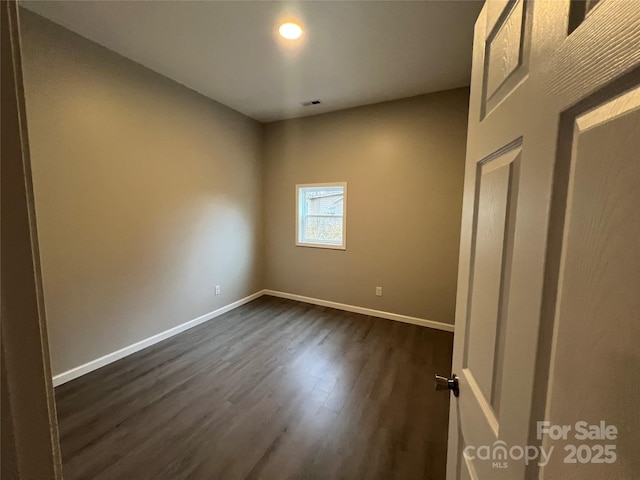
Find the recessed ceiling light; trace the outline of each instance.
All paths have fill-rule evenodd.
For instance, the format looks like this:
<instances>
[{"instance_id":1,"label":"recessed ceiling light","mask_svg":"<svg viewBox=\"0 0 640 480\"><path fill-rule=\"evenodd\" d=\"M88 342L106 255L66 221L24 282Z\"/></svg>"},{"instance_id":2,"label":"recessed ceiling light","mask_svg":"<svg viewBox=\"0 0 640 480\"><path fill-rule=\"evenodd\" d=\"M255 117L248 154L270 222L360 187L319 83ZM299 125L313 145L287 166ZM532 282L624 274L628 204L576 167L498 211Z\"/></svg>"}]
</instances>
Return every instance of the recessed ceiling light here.
<instances>
[{"instance_id":1,"label":"recessed ceiling light","mask_svg":"<svg viewBox=\"0 0 640 480\"><path fill-rule=\"evenodd\" d=\"M279 30L280 35L285 38L291 40L298 39L302 34L302 30L301 26L295 23L287 22L280 25Z\"/></svg>"}]
</instances>

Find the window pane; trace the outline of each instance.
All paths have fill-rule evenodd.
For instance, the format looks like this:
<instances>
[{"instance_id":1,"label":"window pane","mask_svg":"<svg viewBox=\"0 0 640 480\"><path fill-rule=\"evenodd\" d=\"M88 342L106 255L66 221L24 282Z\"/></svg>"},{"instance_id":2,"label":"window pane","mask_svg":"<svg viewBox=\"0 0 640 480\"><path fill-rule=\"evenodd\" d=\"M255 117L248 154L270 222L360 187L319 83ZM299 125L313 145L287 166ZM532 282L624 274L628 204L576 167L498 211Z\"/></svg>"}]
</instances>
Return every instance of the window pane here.
<instances>
[{"instance_id":1,"label":"window pane","mask_svg":"<svg viewBox=\"0 0 640 480\"><path fill-rule=\"evenodd\" d=\"M346 185L337 184L329 185L319 185L298 186L298 199L297 240L300 244L345 248L344 223L346 211L345 201L346 193Z\"/></svg>"},{"instance_id":2,"label":"window pane","mask_svg":"<svg viewBox=\"0 0 640 480\"><path fill-rule=\"evenodd\" d=\"M306 220L305 237L305 241L311 242L334 243L340 245L342 242L342 229L343 225L341 216L318 217L308 216Z\"/></svg>"},{"instance_id":3,"label":"window pane","mask_svg":"<svg viewBox=\"0 0 640 480\"><path fill-rule=\"evenodd\" d=\"M307 190L305 193L306 209L306 213L310 215L335 215L342 216L344 205L343 198L344 196L342 187L338 187L330 190Z\"/></svg>"}]
</instances>

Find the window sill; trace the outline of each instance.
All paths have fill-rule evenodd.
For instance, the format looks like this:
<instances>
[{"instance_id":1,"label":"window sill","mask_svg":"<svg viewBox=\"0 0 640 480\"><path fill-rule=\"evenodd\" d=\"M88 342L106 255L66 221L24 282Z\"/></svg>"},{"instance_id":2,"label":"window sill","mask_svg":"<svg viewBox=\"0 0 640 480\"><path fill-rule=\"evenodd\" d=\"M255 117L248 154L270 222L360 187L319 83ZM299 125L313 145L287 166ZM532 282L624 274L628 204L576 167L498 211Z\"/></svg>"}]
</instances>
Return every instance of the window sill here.
<instances>
[{"instance_id":1,"label":"window sill","mask_svg":"<svg viewBox=\"0 0 640 480\"><path fill-rule=\"evenodd\" d=\"M345 251L346 249L346 245L334 245L322 244L308 243L296 242L294 246L301 247L317 248L324 249L337 250L341 250Z\"/></svg>"}]
</instances>

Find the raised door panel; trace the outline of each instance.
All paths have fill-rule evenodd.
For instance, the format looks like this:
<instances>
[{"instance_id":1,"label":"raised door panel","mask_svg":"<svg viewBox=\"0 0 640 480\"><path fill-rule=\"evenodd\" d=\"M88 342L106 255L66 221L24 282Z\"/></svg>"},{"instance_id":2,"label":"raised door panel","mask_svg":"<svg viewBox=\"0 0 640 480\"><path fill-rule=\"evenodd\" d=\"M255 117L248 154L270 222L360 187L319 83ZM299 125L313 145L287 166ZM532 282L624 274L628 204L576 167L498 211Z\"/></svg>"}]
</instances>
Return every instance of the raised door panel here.
<instances>
[{"instance_id":1,"label":"raised door panel","mask_svg":"<svg viewBox=\"0 0 640 480\"><path fill-rule=\"evenodd\" d=\"M465 331L466 338L460 378L461 386L465 391L465 397L460 399L460 420L463 425L461 443L475 452L476 447L496 442L500 436L500 418L499 413L507 322L505 315L509 284L515 222L517 213L517 200L521 153L521 140L517 139L477 164L470 270L469 293ZM484 478L488 472L503 474L494 470L492 463L472 454L473 458L462 458L461 474L474 478Z\"/></svg>"},{"instance_id":2,"label":"raised door panel","mask_svg":"<svg viewBox=\"0 0 640 480\"><path fill-rule=\"evenodd\" d=\"M530 3L526 0L515 0L507 3L504 7L494 26L489 31L485 41L483 90L482 97L481 120L509 95L527 75L531 21Z\"/></svg>"},{"instance_id":3,"label":"raised door panel","mask_svg":"<svg viewBox=\"0 0 640 480\"><path fill-rule=\"evenodd\" d=\"M484 402L491 406L493 424L497 422L503 347L506 320L503 314L504 293L507 287L509 258L513 233L520 146L478 165L478 197L476 201L476 213L472 254L472 279L470 285L471 296L468 314L466 352L463 364L470 381L476 384Z\"/></svg>"},{"instance_id":4,"label":"raised door panel","mask_svg":"<svg viewBox=\"0 0 640 480\"><path fill-rule=\"evenodd\" d=\"M564 219L554 315L555 327L551 358L550 378L547 393L547 419L552 424L570 426L566 440L543 437L547 448L553 445L556 451L550 463L543 471L543 478L581 479L586 478L634 478L640 470L640 460L637 454L640 449L640 383L640 280L640 148L640 86L576 117L571 135L571 149L558 162L566 162L567 174L563 212ZM616 426L618 438L587 440L576 438L578 421ZM603 453L605 445L613 445L614 457ZM568 445L574 445L581 450L572 456ZM566 459L573 463L568 469Z\"/></svg>"}]
</instances>

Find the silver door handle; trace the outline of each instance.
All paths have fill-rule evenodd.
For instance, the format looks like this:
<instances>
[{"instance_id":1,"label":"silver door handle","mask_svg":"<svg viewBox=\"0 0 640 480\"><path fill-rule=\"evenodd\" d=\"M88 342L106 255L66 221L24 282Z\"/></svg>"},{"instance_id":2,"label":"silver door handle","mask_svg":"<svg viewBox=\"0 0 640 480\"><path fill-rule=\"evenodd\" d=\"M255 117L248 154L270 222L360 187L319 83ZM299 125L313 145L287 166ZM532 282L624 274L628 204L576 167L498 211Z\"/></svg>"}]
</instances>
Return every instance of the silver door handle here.
<instances>
[{"instance_id":1,"label":"silver door handle","mask_svg":"<svg viewBox=\"0 0 640 480\"><path fill-rule=\"evenodd\" d=\"M443 377L445 376L435 375L434 381L435 391L444 390L449 390L453 391L454 396L457 397L459 396L459 384L457 375L453 374L451 378Z\"/></svg>"}]
</instances>

